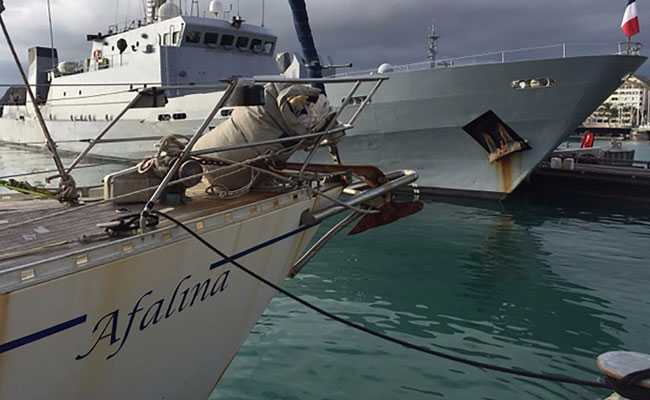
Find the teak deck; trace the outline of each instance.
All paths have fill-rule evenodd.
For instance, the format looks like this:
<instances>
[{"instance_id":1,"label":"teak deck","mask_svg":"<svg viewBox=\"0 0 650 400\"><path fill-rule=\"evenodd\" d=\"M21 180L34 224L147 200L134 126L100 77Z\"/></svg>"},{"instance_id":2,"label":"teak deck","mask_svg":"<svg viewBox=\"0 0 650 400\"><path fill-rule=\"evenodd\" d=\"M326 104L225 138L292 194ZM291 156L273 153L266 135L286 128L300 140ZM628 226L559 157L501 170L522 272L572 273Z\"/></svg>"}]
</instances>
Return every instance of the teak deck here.
<instances>
[{"instance_id":1,"label":"teak deck","mask_svg":"<svg viewBox=\"0 0 650 400\"><path fill-rule=\"evenodd\" d=\"M66 207L53 200L0 200L0 272L16 267L54 256L94 246L99 242L106 243L116 239L106 237L87 243L81 242L82 235L90 236L104 233L104 229L97 226L123 216L141 212L143 204L121 205L106 203L97 205L79 206L79 209L51 217L13 227L14 224L39 218L64 211ZM175 218L184 221L211 215L250 204L276 196L279 193L259 192L252 192L236 199L223 200L203 194L191 196L192 200L189 203L173 207L169 214ZM164 227L170 223L162 218L158 227Z\"/></svg>"}]
</instances>

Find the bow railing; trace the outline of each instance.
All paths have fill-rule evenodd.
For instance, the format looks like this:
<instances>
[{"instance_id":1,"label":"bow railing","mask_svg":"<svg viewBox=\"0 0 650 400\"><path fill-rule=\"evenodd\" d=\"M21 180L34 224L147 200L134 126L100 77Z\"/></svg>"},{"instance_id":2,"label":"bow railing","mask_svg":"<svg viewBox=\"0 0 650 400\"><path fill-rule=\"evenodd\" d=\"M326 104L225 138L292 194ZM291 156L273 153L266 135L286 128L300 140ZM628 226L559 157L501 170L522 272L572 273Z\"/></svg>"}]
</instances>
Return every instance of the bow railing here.
<instances>
[{"instance_id":1,"label":"bow railing","mask_svg":"<svg viewBox=\"0 0 650 400\"><path fill-rule=\"evenodd\" d=\"M438 59L402 65L391 65L384 72L398 72L415 71L439 68L450 68L464 66L490 64L498 64L522 61L601 55L639 55L643 45L638 42L622 42L615 46L605 43L563 43L541 46L496 51L472 55ZM377 69L368 69L337 74L338 77L345 76L366 75L377 71Z\"/></svg>"}]
</instances>

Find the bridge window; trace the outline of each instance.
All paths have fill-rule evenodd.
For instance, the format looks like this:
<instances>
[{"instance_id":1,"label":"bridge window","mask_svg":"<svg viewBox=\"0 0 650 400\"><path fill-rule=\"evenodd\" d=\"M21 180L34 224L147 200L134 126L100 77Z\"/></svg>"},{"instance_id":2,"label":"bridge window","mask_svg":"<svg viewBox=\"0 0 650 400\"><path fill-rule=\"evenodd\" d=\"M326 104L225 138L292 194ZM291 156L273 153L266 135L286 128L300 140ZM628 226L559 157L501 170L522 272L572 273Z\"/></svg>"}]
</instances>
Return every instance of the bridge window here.
<instances>
[{"instance_id":1,"label":"bridge window","mask_svg":"<svg viewBox=\"0 0 650 400\"><path fill-rule=\"evenodd\" d=\"M265 54L269 54L273 53L275 43L271 41L266 41L264 44L264 50Z\"/></svg>"},{"instance_id":2,"label":"bridge window","mask_svg":"<svg viewBox=\"0 0 650 400\"><path fill-rule=\"evenodd\" d=\"M221 46L228 47L229 47L233 46L235 39L236 38L232 35L224 34L226 35L222 35L221 42Z\"/></svg>"},{"instance_id":3,"label":"bridge window","mask_svg":"<svg viewBox=\"0 0 650 400\"><path fill-rule=\"evenodd\" d=\"M263 49L263 43L261 39L255 39L255 38L251 40L250 50L254 52L254 53L258 53L262 51Z\"/></svg>"},{"instance_id":4,"label":"bridge window","mask_svg":"<svg viewBox=\"0 0 650 400\"><path fill-rule=\"evenodd\" d=\"M158 120L162 122L163 121L169 121L171 118L172 117L168 114L161 114L159 115L158 116Z\"/></svg>"},{"instance_id":5,"label":"bridge window","mask_svg":"<svg viewBox=\"0 0 650 400\"><path fill-rule=\"evenodd\" d=\"M200 32L192 31L187 31L185 34L185 41L188 43L200 43L201 39L201 34Z\"/></svg>"},{"instance_id":6,"label":"bridge window","mask_svg":"<svg viewBox=\"0 0 650 400\"><path fill-rule=\"evenodd\" d=\"M172 44L174 45L178 45L180 41L180 31L176 31L174 32L173 33Z\"/></svg>"},{"instance_id":7,"label":"bridge window","mask_svg":"<svg viewBox=\"0 0 650 400\"><path fill-rule=\"evenodd\" d=\"M204 36L204 44L209 45L207 46L213 47L217 45L218 43L219 35L220 34L211 32L207 32Z\"/></svg>"},{"instance_id":8,"label":"bridge window","mask_svg":"<svg viewBox=\"0 0 650 400\"><path fill-rule=\"evenodd\" d=\"M177 113L173 114L173 119L176 120L183 120L187 118L187 117L186 113Z\"/></svg>"},{"instance_id":9,"label":"bridge window","mask_svg":"<svg viewBox=\"0 0 650 400\"><path fill-rule=\"evenodd\" d=\"M171 44L170 41L170 35L169 33L165 33L163 36L163 45L166 46Z\"/></svg>"},{"instance_id":10,"label":"bridge window","mask_svg":"<svg viewBox=\"0 0 650 400\"><path fill-rule=\"evenodd\" d=\"M247 50L248 48L249 43L249 39L250 38L241 36L237 38L237 40L236 45L238 49L243 50Z\"/></svg>"}]
</instances>

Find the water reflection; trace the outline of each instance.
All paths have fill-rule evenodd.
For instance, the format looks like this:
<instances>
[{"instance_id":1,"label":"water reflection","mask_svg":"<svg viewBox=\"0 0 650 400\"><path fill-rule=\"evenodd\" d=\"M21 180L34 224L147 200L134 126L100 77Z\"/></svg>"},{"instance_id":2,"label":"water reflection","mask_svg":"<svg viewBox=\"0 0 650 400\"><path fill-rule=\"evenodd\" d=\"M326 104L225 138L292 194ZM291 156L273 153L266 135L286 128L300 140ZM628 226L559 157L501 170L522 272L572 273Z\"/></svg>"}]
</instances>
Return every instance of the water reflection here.
<instances>
[{"instance_id":1,"label":"water reflection","mask_svg":"<svg viewBox=\"0 0 650 400\"><path fill-rule=\"evenodd\" d=\"M44 150L40 152L7 145L0 145L0 176L9 176L13 174L18 174L44 171L56 169L50 155ZM80 164L103 164L97 167L85 169L78 169L74 170L73 175L78 186L89 186L99 184L104 176L122 169L126 168L125 164L107 163L98 159L88 159ZM17 178L18 180L25 181L38 186L48 186L55 187L57 180L47 184L45 179L57 173L47 173L43 174L38 174ZM70 165L74 158L70 153L66 153L62 158L64 165ZM0 194L9 192L0 187Z\"/></svg>"},{"instance_id":2,"label":"water reflection","mask_svg":"<svg viewBox=\"0 0 650 400\"><path fill-rule=\"evenodd\" d=\"M343 237L330 244L288 288L332 311L376 329L432 347L499 364L593 379L594 357L606 350L629 348L650 351L647 336L648 300L638 295L650 278L645 266L648 217L627 210L590 208L589 213L573 204L556 205L519 203L464 205L430 202L422 213L393 226L350 239ZM507 399L534 398L555 399L596 398L603 393L563 385L541 384L472 369L428 357L365 337L306 311L283 297L274 302L235 362L213 398L257 398L263 395L280 398L460 398ZM620 290L620 281L611 272L610 259L617 259L626 270L627 289Z\"/></svg>"}]
</instances>

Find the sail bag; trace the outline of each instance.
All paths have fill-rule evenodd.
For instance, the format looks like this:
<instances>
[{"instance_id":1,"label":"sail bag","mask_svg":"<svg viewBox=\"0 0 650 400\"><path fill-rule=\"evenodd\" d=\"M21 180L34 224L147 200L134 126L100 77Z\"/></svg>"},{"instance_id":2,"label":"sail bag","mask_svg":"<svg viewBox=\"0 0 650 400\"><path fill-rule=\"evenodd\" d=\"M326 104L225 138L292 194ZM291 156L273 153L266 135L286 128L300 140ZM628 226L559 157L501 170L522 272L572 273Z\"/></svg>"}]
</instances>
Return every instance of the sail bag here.
<instances>
[{"instance_id":1,"label":"sail bag","mask_svg":"<svg viewBox=\"0 0 650 400\"><path fill-rule=\"evenodd\" d=\"M221 123L198 140L193 150L202 150L253 143L306 134L319 131L331 120L332 110L326 97L317 89L303 85L290 85L266 84L264 94L266 103L262 106L235 107L230 118ZM239 162L269 156L264 162L284 162L296 151L295 142L291 141L241 149L215 152L203 157L217 162L204 165L205 177L215 192L232 192L252 187L259 176L253 169L232 164L232 162Z\"/></svg>"}]
</instances>

